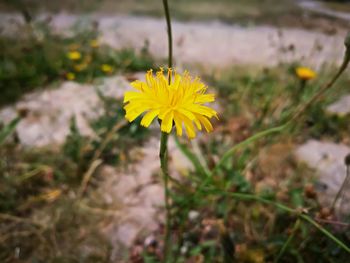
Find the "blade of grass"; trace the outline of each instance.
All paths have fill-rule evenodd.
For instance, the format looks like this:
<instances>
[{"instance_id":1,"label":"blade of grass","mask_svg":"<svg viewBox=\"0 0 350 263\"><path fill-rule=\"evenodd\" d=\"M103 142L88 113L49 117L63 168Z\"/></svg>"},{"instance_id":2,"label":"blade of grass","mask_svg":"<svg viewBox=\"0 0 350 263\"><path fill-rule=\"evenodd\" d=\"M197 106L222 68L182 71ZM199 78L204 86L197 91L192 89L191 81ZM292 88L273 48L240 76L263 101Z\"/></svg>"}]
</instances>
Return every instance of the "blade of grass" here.
<instances>
[{"instance_id":1,"label":"blade of grass","mask_svg":"<svg viewBox=\"0 0 350 263\"><path fill-rule=\"evenodd\" d=\"M257 133L243 141L237 144L230 149L224 154L210 174L211 176L215 175L218 171L227 161L234 153L242 147L247 146L253 142L259 139L274 133L278 133L283 131L287 126L286 124L280 126L271 128Z\"/></svg>"},{"instance_id":2,"label":"blade of grass","mask_svg":"<svg viewBox=\"0 0 350 263\"><path fill-rule=\"evenodd\" d=\"M180 142L177 136L174 136L176 145L180 150L188 159L193 165L196 170L197 171L201 174L209 177L210 173L200 162L196 155L192 153L188 147Z\"/></svg>"},{"instance_id":3,"label":"blade of grass","mask_svg":"<svg viewBox=\"0 0 350 263\"><path fill-rule=\"evenodd\" d=\"M14 119L8 124L3 127L0 132L0 145L1 145L5 142L6 138L12 134L15 130L18 124L21 119L21 117L17 117Z\"/></svg>"},{"instance_id":4,"label":"blade of grass","mask_svg":"<svg viewBox=\"0 0 350 263\"><path fill-rule=\"evenodd\" d=\"M207 189L204 191L205 195L212 194L221 195L225 195L229 196L243 200L250 201L255 201L266 204L274 206L282 210L298 217L309 223L315 227L326 236L350 254L350 248L326 229L315 221L309 216L303 213L299 210L291 208L281 203L269 200L253 194L239 193L232 193L223 191L219 189Z\"/></svg>"}]
</instances>

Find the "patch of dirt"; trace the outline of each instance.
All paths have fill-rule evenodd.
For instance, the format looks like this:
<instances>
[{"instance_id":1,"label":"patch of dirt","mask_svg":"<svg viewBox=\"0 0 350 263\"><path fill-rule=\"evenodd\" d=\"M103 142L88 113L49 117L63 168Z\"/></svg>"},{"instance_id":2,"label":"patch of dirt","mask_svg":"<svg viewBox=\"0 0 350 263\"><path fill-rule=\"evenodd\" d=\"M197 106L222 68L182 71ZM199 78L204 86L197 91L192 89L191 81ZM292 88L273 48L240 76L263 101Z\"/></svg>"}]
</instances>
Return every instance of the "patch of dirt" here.
<instances>
[{"instance_id":1,"label":"patch of dirt","mask_svg":"<svg viewBox=\"0 0 350 263\"><path fill-rule=\"evenodd\" d=\"M317 67L326 62L330 64L341 63L344 51L343 43L346 33L343 29L331 35L304 29L278 28L271 26L251 26L247 27L225 24L217 21L199 22L183 22L173 21L174 56L177 66L192 64L202 64L208 67L225 67L235 64L246 65L275 66L282 62L291 62L295 61ZM116 48L126 47L141 50L146 46L154 57L164 59L167 55L167 41L166 28L164 19L132 16L109 16L98 14L79 16L62 13L51 17L51 25L54 31L64 34L74 34L73 25L79 24L80 28L90 27L94 22L98 24L101 42ZM9 21L14 20L20 23L21 18L18 16L1 14L0 20L4 27L4 34L13 34L16 29ZM41 20L48 16L43 14Z\"/></svg>"}]
</instances>

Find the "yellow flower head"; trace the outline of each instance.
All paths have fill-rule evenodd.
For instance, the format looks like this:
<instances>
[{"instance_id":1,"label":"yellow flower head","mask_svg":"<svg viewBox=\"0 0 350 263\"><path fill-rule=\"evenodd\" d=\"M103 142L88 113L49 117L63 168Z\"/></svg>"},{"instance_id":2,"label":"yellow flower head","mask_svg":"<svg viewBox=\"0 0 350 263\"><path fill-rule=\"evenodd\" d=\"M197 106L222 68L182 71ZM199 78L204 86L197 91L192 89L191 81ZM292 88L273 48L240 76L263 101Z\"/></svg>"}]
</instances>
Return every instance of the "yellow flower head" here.
<instances>
[{"instance_id":1,"label":"yellow flower head","mask_svg":"<svg viewBox=\"0 0 350 263\"><path fill-rule=\"evenodd\" d=\"M93 48L98 48L99 46L99 41L96 39L94 39L90 41L90 47Z\"/></svg>"},{"instance_id":2,"label":"yellow flower head","mask_svg":"<svg viewBox=\"0 0 350 263\"><path fill-rule=\"evenodd\" d=\"M125 93L124 99L126 115L126 119L131 122L144 112L146 112L141 121L141 126L148 127L156 116L161 120L161 131L170 133L174 124L175 124L177 135L182 136L184 128L189 138L194 138L196 135L196 128L201 131L203 126L207 132L214 130L209 120L212 116L217 118L217 112L203 104L215 101L214 94L206 94L207 87L201 82L199 78L192 78L187 71L182 75L172 71L172 69L168 69L168 73L165 77L162 67L154 76L152 70L148 71L146 75L146 81L134 81L130 85L138 91L129 91Z\"/></svg>"},{"instance_id":3,"label":"yellow flower head","mask_svg":"<svg viewBox=\"0 0 350 263\"><path fill-rule=\"evenodd\" d=\"M71 72L69 72L66 74L66 78L69 80L74 80L75 78L75 74Z\"/></svg>"},{"instance_id":4,"label":"yellow flower head","mask_svg":"<svg viewBox=\"0 0 350 263\"><path fill-rule=\"evenodd\" d=\"M84 63L80 63L82 64L78 64L74 66L74 70L78 72L84 71L87 67L88 65Z\"/></svg>"},{"instance_id":5,"label":"yellow flower head","mask_svg":"<svg viewBox=\"0 0 350 263\"><path fill-rule=\"evenodd\" d=\"M71 51L67 53L67 57L71 60L79 60L81 57L81 53L77 51Z\"/></svg>"},{"instance_id":6,"label":"yellow flower head","mask_svg":"<svg viewBox=\"0 0 350 263\"><path fill-rule=\"evenodd\" d=\"M79 49L80 47L81 49L81 44L77 43L73 43L68 46L68 47L70 51L74 51Z\"/></svg>"},{"instance_id":7,"label":"yellow flower head","mask_svg":"<svg viewBox=\"0 0 350 263\"><path fill-rule=\"evenodd\" d=\"M302 80L310 80L315 78L316 76L316 71L315 73L312 69L305 67L299 67L297 68L296 69L296 75Z\"/></svg>"},{"instance_id":8,"label":"yellow flower head","mask_svg":"<svg viewBox=\"0 0 350 263\"><path fill-rule=\"evenodd\" d=\"M106 73L111 73L113 70L112 66L111 66L107 64L102 64L101 66L101 70Z\"/></svg>"}]
</instances>

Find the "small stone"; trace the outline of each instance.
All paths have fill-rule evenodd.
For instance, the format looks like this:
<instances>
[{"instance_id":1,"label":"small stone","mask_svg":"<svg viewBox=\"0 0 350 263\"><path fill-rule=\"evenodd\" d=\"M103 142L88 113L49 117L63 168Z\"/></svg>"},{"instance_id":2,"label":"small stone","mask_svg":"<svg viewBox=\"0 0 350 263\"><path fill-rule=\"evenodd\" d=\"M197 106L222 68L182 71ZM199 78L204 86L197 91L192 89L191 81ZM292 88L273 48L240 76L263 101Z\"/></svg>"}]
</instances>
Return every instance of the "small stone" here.
<instances>
[{"instance_id":1,"label":"small stone","mask_svg":"<svg viewBox=\"0 0 350 263\"><path fill-rule=\"evenodd\" d=\"M305 185L304 189L304 193L307 198L314 199L316 198L317 194L313 185L312 184L309 184Z\"/></svg>"},{"instance_id":2,"label":"small stone","mask_svg":"<svg viewBox=\"0 0 350 263\"><path fill-rule=\"evenodd\" d=\"M147 247L157 247L158 243L154 235L150 235L145 239L144 244L144 246Z\"/></svg>"},{"instance_id":3,"label":"small stone","mask_svg":"<svg viewBox=\"0 0 350 263\"><path fill-rule=\"evenodd\" d=\"M182 246L180 250L180 252L183 256L184 255L188 252L188 247L186 244Z\"/></svg>"},{"instance_id":4,"label":"small stone","mask_svg":"<svg viewBox=\"0 0 350 263\"><path fill-rule=\"evenodd\" d=\"M191 221L195 221L199 218L199 214L200 215L198 211L192 210L188 213L188 219Z\"/></svg>"}]
</instances>

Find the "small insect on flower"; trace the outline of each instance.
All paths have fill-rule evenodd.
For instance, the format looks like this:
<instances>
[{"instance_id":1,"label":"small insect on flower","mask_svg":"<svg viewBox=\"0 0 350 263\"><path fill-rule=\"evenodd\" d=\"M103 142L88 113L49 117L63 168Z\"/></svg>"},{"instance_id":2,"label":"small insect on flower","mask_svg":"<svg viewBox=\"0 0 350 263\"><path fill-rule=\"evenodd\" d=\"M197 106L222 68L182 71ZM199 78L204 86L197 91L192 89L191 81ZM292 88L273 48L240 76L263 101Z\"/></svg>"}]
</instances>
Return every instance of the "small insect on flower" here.
<instances>
[{"instance_id":1,"label":"small insect on flower","mask_svg":"<svg viewBox=\"0 0 350 263\"><path fill-rule=\"evenodd\" d=\"M67 57L71 60L77 60L81 59L81 53L77 51L71 51L67 53Z\"/></svg>"},{"instance_id":2,"label":"small insect on flower","mask_svg":"<svg viewBox=\"0 0 350 263\"><path fill-rule=\"evenodd\" d=\"M107 64L102 64L101 66L101 70L105 73L111 73L113 70L112 66L111 66Z\"/></svg>"},{"instance_id":3,"label":"small insect on flower","mask_svg":"<svg viewBox=\"0 0 350 263\"><path fill-rule=\"evenodd\" d=\"M154 75L151 69L146 75L146 81L134 81L130 85L138 91L129 91L125 93L124 99L126 115L125 116L128 121L132 122L143 113L147 113L142 117L141 125L145 127L149 127L153 120L157 117L161 120L161 132L171 133L174 123L178 137L183 135L183 127L190 139L196 137L196 131L195 126L199 131L203 128L210 133L213 129L210 119L217 116L217 112L211 108L204 105L215 100L214 94L206 94L207 86L201 82L199 78L192 78L188 72L181 75L169 68L166 77L162 68Z\"/></svg>"},{"instance_id":4,"label":"small insect on flower","mask_svg":"<svg viewBox=\"0 0 350 263\"><path fill-rule=\"evenodd\" d=\"M74 80L75 78L75 74L71 72L68 72L66 75L66 79L69 80Z\"/></svg>"},{"instance_id":5,"label":"small insect on flower","mask_svg":"<svg viewBox=\"0 0 350 263\"><path fill-rule=\"evenodd\" d=\"M297 67L296 70L296 74L299 79L304 80L310 80L315 78L316 76L316 71L315 73L312 69L305 67Z\"/></svg>"}]
</instances>

